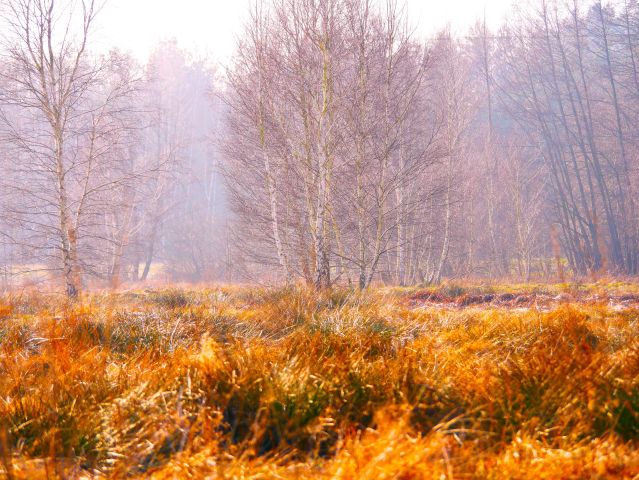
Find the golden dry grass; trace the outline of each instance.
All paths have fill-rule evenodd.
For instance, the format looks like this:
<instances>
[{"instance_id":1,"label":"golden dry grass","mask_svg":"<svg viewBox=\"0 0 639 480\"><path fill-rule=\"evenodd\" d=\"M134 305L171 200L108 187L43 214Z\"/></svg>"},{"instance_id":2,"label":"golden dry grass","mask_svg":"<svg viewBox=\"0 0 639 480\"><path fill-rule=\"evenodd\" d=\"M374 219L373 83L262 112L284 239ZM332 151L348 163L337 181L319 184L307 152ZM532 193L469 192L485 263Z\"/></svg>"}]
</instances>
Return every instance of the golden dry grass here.
<instances>
[{"instance_id":1,"label":"golden dry grass","mask_svg":"<svg viewBox=\"0 0 639 480\"><path fill-rule=\"evenodd\" d=\"M341 290L319 295L304 289L206 288L87 295L75 306L45 294L4 298L0 310L0 474L10 478L323 478L346 479L561 478L639 478L639 310L580 298L581 293L617 296L638 291L634 285L597 285L581 286L536 286L551 295L570 290L572 295L546 308L511 308L492 304L467 307L431 308L415 289L380 289L362 294ZM487 290L483 287L447 287L434 293L454 298ZM513 292L515 288L492 286L490 292ZM518 287L529 294L535 288Z\"/></svg>"}]
</instances>

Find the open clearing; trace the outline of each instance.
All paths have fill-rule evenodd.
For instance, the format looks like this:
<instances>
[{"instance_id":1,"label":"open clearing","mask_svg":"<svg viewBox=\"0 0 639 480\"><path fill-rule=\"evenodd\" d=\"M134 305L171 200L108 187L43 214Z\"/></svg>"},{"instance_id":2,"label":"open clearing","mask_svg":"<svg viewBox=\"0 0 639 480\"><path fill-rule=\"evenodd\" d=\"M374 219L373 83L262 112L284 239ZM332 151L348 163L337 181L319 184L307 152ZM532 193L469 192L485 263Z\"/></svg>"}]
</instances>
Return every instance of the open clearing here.
<instances>
[{"instance_id":1,"label":"open clearing","mask_svg":"<svg viewBox=\"0 0 639 480\"><path fill-rule=\"evenodd\" d=\"M226 287L90 294L71 306L55 297L36 294L4 298L0 310L0 470L6 478L337 478L341 479L564 478L638 478L639 462L639 288L631 284L594 284L590 285L522 285L486 287L446 285L427 289L379 289L361 294L339 289L321 295L305 289L269 289Z\"/></svg>"}]
</instances>

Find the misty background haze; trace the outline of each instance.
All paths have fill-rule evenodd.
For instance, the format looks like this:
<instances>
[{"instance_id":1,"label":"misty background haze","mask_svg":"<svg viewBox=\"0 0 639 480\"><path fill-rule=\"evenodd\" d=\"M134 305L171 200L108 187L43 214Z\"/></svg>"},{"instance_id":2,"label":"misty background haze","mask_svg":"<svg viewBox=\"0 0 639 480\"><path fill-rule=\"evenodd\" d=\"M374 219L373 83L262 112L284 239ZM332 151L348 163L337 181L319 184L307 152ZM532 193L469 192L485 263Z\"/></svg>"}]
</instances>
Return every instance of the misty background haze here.
<instances>
[{"instance_id":1,"label":"misty background haze","mask_svg":"<svg viewBox=\"0 0 639 480\"><path fill-rule=\"evenodd\" d=\"M131 52L140 60L144 60L160 41L176 39L181 47L207 57L226 66L234 52L238 39L241 35L243 26L248 19L252 0L187 0L178 2L170 0L110 0L99 18L95 36L105 50L114 47ZM487 24L492 29L498 28L511 8L512 0L452 0L444 2L417 0L407 0L405 7L418 36L432 36L449 24L454 31L462 33L485 15Z\"/></svg>"},{"instance_id":2,"label":"misty background haze","mask_svg":"<svg viewBox=\"0 0 639 480\"><path fill-rule=\"evenodd\" d=\"M639 137L635 128L639 114L639 4L635 1L530 1L525 8L510 9L508 1L405 2L368 0L296 0L200 2L1 0L2 42L0 49L0 259L3 287L61 284L71 298L87 287L131 285L143 282L303 282L322 288L338 283L365 288L374 283L405 285L463 277L512 278L524 281L609 274L635 276L639 268L639 220L637 210Z\"/></svg>"}]
</instances>

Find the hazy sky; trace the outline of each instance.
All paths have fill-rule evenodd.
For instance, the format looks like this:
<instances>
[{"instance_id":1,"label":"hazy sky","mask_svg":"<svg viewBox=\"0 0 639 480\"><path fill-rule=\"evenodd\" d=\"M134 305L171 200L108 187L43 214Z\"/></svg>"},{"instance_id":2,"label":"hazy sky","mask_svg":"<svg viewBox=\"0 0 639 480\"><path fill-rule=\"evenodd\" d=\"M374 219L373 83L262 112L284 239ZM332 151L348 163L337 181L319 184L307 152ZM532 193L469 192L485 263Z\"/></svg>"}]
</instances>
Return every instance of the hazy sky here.
<instances>
[{"instance_id":1,"label":"hazy sky","mask_svg":"<svg viewBox=\"0 0 639 480\"><path fill-rule=\"evenodd\" d=\"M179 44L185 48L208 54L219 62L225 62L232 54L237 36L240 32L251 0L108 0L105 9L101 14L98 29L95 33L95 38L102 46L116 46L132 52L142 59L162 39L176 38ZM411 21L419 25L421 34L427 35L449 23L455 29L464 29L482 16L485 8L487 20L490 26L498 26L514 0L407 0Z\"/></svg>"}]
</instances>

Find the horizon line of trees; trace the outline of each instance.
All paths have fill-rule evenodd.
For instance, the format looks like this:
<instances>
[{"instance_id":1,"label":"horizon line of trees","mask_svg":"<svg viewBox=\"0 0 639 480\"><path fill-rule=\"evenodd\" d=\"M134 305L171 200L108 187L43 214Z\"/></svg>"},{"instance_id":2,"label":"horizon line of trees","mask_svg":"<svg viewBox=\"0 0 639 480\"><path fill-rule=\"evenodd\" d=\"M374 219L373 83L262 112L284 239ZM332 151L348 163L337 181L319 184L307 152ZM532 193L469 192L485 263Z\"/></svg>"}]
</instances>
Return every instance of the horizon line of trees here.
<instances>
[{"instance_id":1,"label":"horizon line of trees","mask_svg":"<svg viewBox=\"0 0 639 480\"><path fill-rule=\"evenodd\" d=\"M97 0L3 0L0 5L0 221L1 261L5 288L28 281L61 281L68 297L76 297L83 286L92 284L116 287L123 281L146 281L159 261L167 265L167 275L184 280L196 280L214 275L224 258L217 255L224 236L215 231L225 223L220 179L215 169L216 154L209 141L219 127L220 115L211 93L217 77L208 60L196 58L179 48L175 41L161 42L144 65L117 49L99 55L91 52L92 34L103 5Z\"/></svg>"},{"instance_id":2,"label":"horizon line of trees","mask_svg":"<svg viewBox=\"0 0 639 480\"><path fill-rule=\"evenodd\" d=\"M32 271L49 272L72 298L85 286L148 281L160 264L165 278L180 281L238 281L303 282L321 289L337 283L365 288L376 282L405 285L462 277L548 279L567 271L579 277L604 273L633 277L639 270L638 156L639 78L639 3L635 0L612 2L535 0L494 33L480 19L467 35L453 35L447 28L428 40L418 39L405 7L396 0L255 0L234 57L223 76L205 59L195 58L171 42L162 42L144 65L118 50L98 55L91 51L91 34L102 7L94 0L2 0L0 62L0 255L5 289Z\"/></svg>"},{"instance_id":3,"label":"horizon line of trees","mask_svg":"<svg viewBox=\"0 0 639 480\"><path fill-rule=\"evenodd\" d=\"M637 145L639 8L636 0L603 5L601 1L533 1L494 34L480 20L467 36L454 36L446 29L424 43L415 38L405 10L395 0L275 0L256 3L229 75L229 117L224 166L236 223L235 240L253 266L273 268L282 280L301 279L320 288L339 281L364 288L377 279L391 284L435 283L446 277L479 276L533 278L559 274L565 264L574 275L638 274Z\"/></svg>"}]
</instances>

